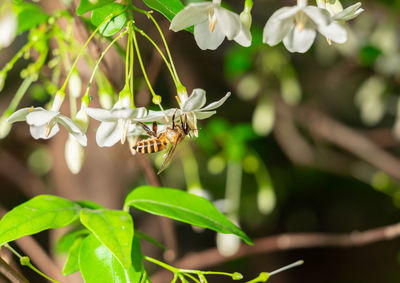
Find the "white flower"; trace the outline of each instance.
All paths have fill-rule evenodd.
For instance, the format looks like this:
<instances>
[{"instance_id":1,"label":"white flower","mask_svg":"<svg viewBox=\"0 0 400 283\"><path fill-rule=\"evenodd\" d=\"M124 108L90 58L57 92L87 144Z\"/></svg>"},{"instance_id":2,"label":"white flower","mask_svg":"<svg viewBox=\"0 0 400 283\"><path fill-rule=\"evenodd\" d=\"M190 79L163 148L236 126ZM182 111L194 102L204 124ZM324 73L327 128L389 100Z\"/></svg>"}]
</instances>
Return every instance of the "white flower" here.
<instances>
[{"instance_id":1,"label":"white flower","mask_svg":"<svg viewBox=\"0 0 400 283\"><path fill-rule=\"evenodd\" d=\"M67 129L71 135L75 137L82 146L87 146L87 139L85 134L81 127L74 122L69 118L63 115L57 111L46 110L40 107L32 108L23 108L15 112L9 117L7 121L11 123L22 121L26 121L30 126L30 132L34 139L48 139L54 136L59 130L58 123L59 123Z\"/></svg>"},{"instance_id":2,"label":"white flower","mask_svg":"<svg viewBox=\"0 0 400 283\"><path fill-rule=\"evenodd\" d=\"M292 7L284 7L276 11L268 20L264 28L263 37L263 42L273 46L277 44L281 41L290 52L297 52L304 53L310 48L313 43L316 36L316 30L317 30L326 37L335 42L342 43L347 40L347 34L345 28L339 24L332 25L328 28L332 21L330 14L324 9L313 6L307 6L307 1L303 0L298 0L297 5Z\"/></svg>"},{"instance_id":3,"label":"white flower","mask_svg":"<svg viewBox=\"0 0 400 283\"><path fill-rule=\"evenodd\" d=\"M327 26L320 26L320 32L324 34L333 34L338 27L343 27L345 21L353 19L359 15L360 13L364 11L361 7L360 9L361 3L359 2L344 9L339 1L337 0L332 3L330 1L322 0L317 0L318 7L325 9L329 12L332 17L332 22ZM329 44L331 44L331 38L328 36L326 36ZM347 36L341 42L335 41L338 43L343 43L347 40Z\"/></svg>"},{"instance_id":4,"label":"white flower","mask_svg":"<svg viewBox=\"0 0 400 283\"><path fill-rule=\"evenodd\" d=\"M123 144L128 136L135 136L143 134L143 130L141 126L137 124L137 118L142 118L147 114L147 110L143 107L135 109L130 107L119 107L118 101L117 104L110 110L94 108L86 108L85 110L87 114L93 118L102 122L97 130L96 137L97 144L101 147L108 147L112 146L119 141Z\"/></svg>"},{"instance_id":5,"label":"white flower","mask_svg":"<svg viewBox=\"0 0 400 283\"><path fill-rule=\"evenodd\" d=\"M85 153L83 148L71 134L70 133L69 137L66 142L65 147L65 159L68 167L72 174L78 174L80 171L82 167Z\"/></svg>"},{"instance_id":6,"label":"white flower","mask_svg":"<svg viewBox=\"0 0 400 283\"><path fill-rule=\"evenodd\" d=\"M14 40L17 28L18 23L17 22L17 18L12 9L10 5L9 6L7 2L5 3L6 7L0 10L4 10L3 11L0 15L0 49L9 46L12 42ZM0 8L1 8L5 7L1 5Z\"/></svg>"},{"instance_id":7,"label":"white flower","mask_svg":"<svg viewBox=\"0 0 400 283\"><path fill-rule=\"evenodd\" d=\"M221 0L213 0L213 2L206 2L192 3L187 6L174 17L169 28L176 32L187 28L194 25L194 35L197 45L203 50L208 49L215 50L223 41L226 36L230 40L234 40L242 46L250 46L251 42L251 34L249 28L242 24L239 15L221 7Z\"/></svg>"}]
</instances>

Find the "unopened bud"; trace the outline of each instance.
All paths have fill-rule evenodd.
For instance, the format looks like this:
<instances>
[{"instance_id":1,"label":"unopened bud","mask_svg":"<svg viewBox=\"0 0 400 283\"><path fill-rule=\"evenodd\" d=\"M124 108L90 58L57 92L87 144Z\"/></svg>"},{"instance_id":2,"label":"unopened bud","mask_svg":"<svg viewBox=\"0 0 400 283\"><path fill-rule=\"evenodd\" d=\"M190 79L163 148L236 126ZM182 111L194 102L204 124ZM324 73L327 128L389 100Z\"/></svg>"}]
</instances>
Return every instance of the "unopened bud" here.
<instances>
[{"instance_id":1,"label":"unopened bud","mask_svg":"<svg viewBox=\"0 0 400 283\"><path fill-rule=\"evenodd\" d=\"M70 134L68 139L65 145L65 159L68 167L71 172L71 173L76 174L80 171L83 164L84 159L84 155L85 153L83 148L79 143L77 139L75 138Z\"/></svg>"},{"instance_id":2,"label":"unopened bud","mask_svg":"<svg viewBox=\"0 0 400 283\"><path fill-rule=\"evenodd\" d=\"M161 104L162 99L161 96L158 95L154 95L152 99L152 102L157 105Z\"/></svg>"},{"instance_id":3,"label":"unopened bud","mask_svg":"<svg viewBox=\"0 0 400 283\"><path fill-rule=\"evenodd\" d=\"M52 111L58 112L65 97L65 92L60 90L56 92L52 105L51 110Z\"/></svg>"},{"instance_id":4,"label":"unopened bud","mask_svg":"<svg viewBox=\"0 0 400 283\"><path fill-rule=\"evenodd\" d=\"M226 257L232 256L233 255L239 250L240 244L240 238L232 234L229 234L217 233L217 248L220 254Z\"/></svg>"},{"instance_id":5,"label":"unopened bud","mask_svg":"<svg viewBox=\"0 0 400 283\"><path fill-rule=\"evenodd\" d=\"M30 265L30 258L27 256L22 256L20 259L20 264L24 266L26 266Z\"/></svg>"},{"instance_id":6,"label":"unopened bud","mask_svg":"<svg viewBox=\"0 0 400 283\"><path fill-rule=\"evenodd\" d=\"M233 273L231 277L232 277L233 280L239 280L243 279L243 275L241 273L237 272Z\"/></svg>"},{"instance_id":7,"label":"unopened bud","mask_svg":"<svg viewBox=\"0 0 400 283\"><path fill-rule=\"evenodd\" d=\"M86 106L82 106L80 110L77 113L74 120L75 121L79 124L84 132L86 132L87 129L89 124L89 118L84 109L86 108Z\"/></svg>"},{"instance_id":8,"label":"unopened bud","mask_svg":"<svg viewBox=\"0 0 400 283\"><path fill-rule=\"evenodd\" d=\"M4 87L5 82L7 75L7 73L3 71L0 71L0 91L2 91Z\"/></svg>"},{"instance_id":9,"label":"unopened bud","mask_svg":"<svg viewBox=\"0 0 400 283\"><path fill-rule=\"evenodd\" d=\"M113 95L107 91L103 90L99 90L99 97L100 105L105 109L111 109L114 103Z\"/></svg>"},{"instance_id":10,"label":"unopened bud","mask_svg":"<svg viewBox=\"0 0 400 283\"><path fill-rule=\"evenodd\" d=\"M82 81L80 77L78 72L75 69L72 73L68 83L69 93L72 97L77 98L80 96L82 88Z\"/></svg>"}]
</instances>

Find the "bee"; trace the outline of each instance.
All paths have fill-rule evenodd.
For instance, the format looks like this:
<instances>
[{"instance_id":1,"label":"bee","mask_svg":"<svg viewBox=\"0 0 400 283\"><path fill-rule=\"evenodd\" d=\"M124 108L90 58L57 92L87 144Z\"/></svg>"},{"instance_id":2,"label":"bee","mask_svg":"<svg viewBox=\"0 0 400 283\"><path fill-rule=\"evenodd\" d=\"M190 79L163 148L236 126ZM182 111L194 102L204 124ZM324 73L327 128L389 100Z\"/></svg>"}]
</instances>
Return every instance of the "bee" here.
<instances>
[{"instance_id":1,"label":"bee","mask_svg":"<svg viewBox=\"0 0 400 283\"><path fill-rule=\"evenodd\" d=\"M177 146L185 137L190 132L190 128L188 124L186 114L184 121L181 115L180 120L180 125L175 123L175 112L172 118L172 125L166 127L164 131L157 133L157 123L153 122L151 130L146 124L140 123L150 138L143 140L139 141L133 148L138 153L146 154L158 152L166 149L168 145L172 145L171 146L157 174L160 174L165 168L170 161L175 151Z\"/></svg>"}]
</instances>

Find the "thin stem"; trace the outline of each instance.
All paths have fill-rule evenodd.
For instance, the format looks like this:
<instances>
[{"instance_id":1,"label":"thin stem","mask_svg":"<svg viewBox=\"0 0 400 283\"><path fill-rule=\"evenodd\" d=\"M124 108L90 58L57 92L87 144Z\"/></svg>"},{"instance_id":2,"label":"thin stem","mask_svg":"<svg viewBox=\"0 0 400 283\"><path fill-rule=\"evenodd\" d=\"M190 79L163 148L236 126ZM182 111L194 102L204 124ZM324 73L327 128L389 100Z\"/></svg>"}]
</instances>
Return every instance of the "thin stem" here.
<instances>
[{"instance_id":1,"label":"thin stem","mask_svg":"<svg viewBox=\"0 0 400 283\"><path fill-rule=\"evenodd\" d=\"M278 269L269 273L270 276L274 275L278 273L289 269L303 264L305 262L302 260L298 260L300 261L297 261L293 263Z\"/></svg>"},{"instance_id":2,"label":"thin stem","mask_svg":"<svg viewBox=\"0 0 400 283\"><path fill-rule=\"evenodd\" d=\"M146 11L133 6L133 9L139 12L144 14L149 18L150 18L155 25L161 37L163 42L168 56L171 64L172 69L174 73L178 87L182 85L180 81L173 62L172 58L167 42L161 29L157 22L152 15L151 12Z\"/></svg>"},{"instance_id":3,"label":"thin stem","mask_svg":"<svg viewBox=\"0 0 400 283\"><path fill-rule=\"evenodd\" d=\"M32 75L28 75L30 76L26 77L18 89L9 106L6 111L13 112L15 111L24 95L34 80Z\"/></svg>"},{"instance_id":4,"label":"thin stem","mask_svg":"<svg viewBox=\"0 0 400 283\"><path fill-rule=\"evenodd\" d=\"M110 20L115 15L109 15L109 16L105 18L101 24L99 24L90 36L82 47L77 57L73 63L70 71L68 74L66 79L63 85L60 90L63 91L64 91L72 73L72 72L76 65L78 60L85 50L88 44L100 28L103 24Z\"/></svg>"},{"instance_id":5,"label":"thin stem","mask_svg":"<svg viewBox=\"0 0 400 283\"><path fill-rule=\"evenodd\" d=\"M57 283L61 283L51 278L43 273L38 269L35 267L29 262L28 262L23 265L25 265L41 276L45 278L50 281ZM22 258L26 258L20 254L13 248L8 244L7 243L3 245L8 249L21 260Z\"/></svg>"},{"instance_id":6,"label":"thin stem","mask_svg":"<svg viewBox=\"0 0 400 283\"><path fill-rule=\"evenodd\" d=\"M28 50L32 47L33 43L32 41L29 41L26 45L21 48L15 55L5 66L2 71L7 72L11 69L17 60Z\"/></svg>"},{"instance_id":7,"label":"thin stem","mask_svg":"<svg viewBox=\"0 0 400 283\"><path fill-rule=\"evenodd\" d=\"M146 256L144 256L144 259L148 261L158 265L176 274L177 273L179 273L179 269L178 269L163 262L157 260L153 258Z\"/></svg>"},{"instance_id":8,"label":"thin stem","mask_svg":"<svg viewBox=\"0 0 400 283\"><path fill-rule=\"evenodd\" d=\"M149 41L154 47L158 52L164 61L166 65L167 66L172 78L173 78L175 85L177 86L179 85L178 81L169 61L167 59L158 46L144 31L134 26L134 29L137 31Z\"/></svg>"},{"instance_id":9,"label":"thin stem","mask_svg":"<svg viewBox=\"0 0 400 283\"><path fill-rule=\"evenodd\" d=\"M130 50L130 71L129 75L130 83L130 89L131 103L133 108L135 108L134 101L134 69L133 71L134 63L134 49L132 44L132 40L131 39ZM129 33L129 37L132 38L131 35L131 33Z\"/></svg>"},{"instance_id":10,"label":"thin stem","mask_svg":"<svg viewBox=\"0 0 400 283\"><path fill-rule=\"evenodd\" d=\"M133 30L132 33L133 40L135 47L137 55L142 72L149 89L153 97L157 95L156 94L153 89L149 80L145 69L143 63L138 45L137 40L134 29L131 30Z\"/></svg>"},{"instance_id":11,"label":"thin stem","mask_svg":"<svg viewBox=\"0 0 400 283\"><path fill-rule=\"evenodd\" d=\"M90 87L93 81L98 68L103 58L108 51L114 44L114 43L125 35L128 31L127 29L121 33L112 41L110 43L104 50L100 56L94 67L93 71L89 80L87 88L85 93L88 93Z\"/></svg>"},{"instance_id":12,"label":"thin stem","mask_svg":"<svg viewBox=\"0 0 400 283\"><path fill-rule=\"evenodd\" d=\"M191 279L197 283L201 283L198 279L193 276L189 274L184 274L182 275L186 276Z\"/></svg>"}]
</instances>

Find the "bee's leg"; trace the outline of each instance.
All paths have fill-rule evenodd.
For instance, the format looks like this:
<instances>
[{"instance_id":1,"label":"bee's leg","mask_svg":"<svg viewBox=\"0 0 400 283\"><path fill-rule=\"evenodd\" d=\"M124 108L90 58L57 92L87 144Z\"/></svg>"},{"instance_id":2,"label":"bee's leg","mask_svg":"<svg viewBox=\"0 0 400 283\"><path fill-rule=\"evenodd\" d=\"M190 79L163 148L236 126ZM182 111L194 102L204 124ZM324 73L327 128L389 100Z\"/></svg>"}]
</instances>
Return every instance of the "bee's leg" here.
<instances>
[{"instance_id":1,"label":"bee's leg","mask_svg":"<svg viewBox=\"0 0 400 283\"><path fill-rule=\"evenodd\" d=\"M153 132L156 137L157 134L157 123L154 121L152 125Z\"/></svg>"},{"instance_id":2,"label":"bee's leg","mask_svg":"<svg viewBox=\"0 0 400 283\"><path fill-rule=\"evenodd\" d=\"M154 130L154 123L153 126L153 130L152 130L145 124L141 122L139 122L139 123L149 136L157 137L157 136L156 132L152 131Z\"/></svg>"},{"instance_id":3,"label":"bee's leg","mask_svg":"<svg viewBox=\"0 0 400 283\"><path fill-rule=\"evenodd\" d=\"M185 116L185 120L184 123L182 118L181 117L182 128L187 136L187 134L188 134L190 130L189 126L187 122L187 116L185 113L184 118Z\"/></svg>"},{"instance_id":4,"label":"bee's leg","mask_svg":"<svg viewBox=\"0 0 400 283\"><path fill-rule=\"evenodd\" d=\"M176 128L175 127L175 116L178 109L176 107L176 111L175 109L173 116L172 117L172 129Z\"/></svg>"}]
</instances>

